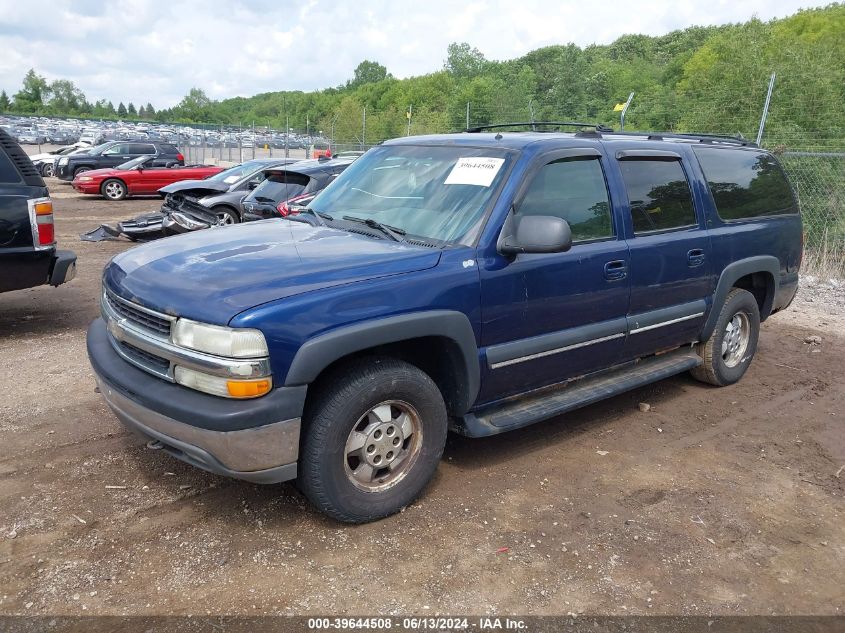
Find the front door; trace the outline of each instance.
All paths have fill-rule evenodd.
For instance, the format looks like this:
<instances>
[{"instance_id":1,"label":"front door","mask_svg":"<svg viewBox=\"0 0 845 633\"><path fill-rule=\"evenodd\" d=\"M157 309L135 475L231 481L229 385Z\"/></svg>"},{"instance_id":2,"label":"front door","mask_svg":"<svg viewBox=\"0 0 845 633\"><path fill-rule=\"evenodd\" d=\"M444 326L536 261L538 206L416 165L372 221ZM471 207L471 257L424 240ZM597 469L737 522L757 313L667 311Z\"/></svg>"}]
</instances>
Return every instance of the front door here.
<instances>
[{"instance_id":1,"label":"front door","mask_svg":"<svg viewBox=\"0 0 845 633\"><path fill-rule=\"evenodd\" d=\"M568 252L549 254L522 254L509 258L496 253L479 258L482 301L482 342L486 358L482 370L482 387L479 403L563 381L613 364L620 355L624 342L629 291L628 268L628 248L608 194L602 154L593 148L555 151L539 158L533 169L534 174L525 190L517 195L513 213L525 215L556 215L569 221L574 243Z\"/></svg>"},{"instance_id":2,"label":"front door","mask_svg":"<svg viewBox=\"0 0 845 633\"><path fill-rule=\"evenodd\" d=\"M707 299L713 292L712 260L709 237L700 203L695 205L681 153L667 151L632 150L619 152L617 158L628 199L631 223L628 237L631 289L628 319L628 334L622 358L626 360L650 354L696 340L709 305Z\"/></svg>"}]
</instances>

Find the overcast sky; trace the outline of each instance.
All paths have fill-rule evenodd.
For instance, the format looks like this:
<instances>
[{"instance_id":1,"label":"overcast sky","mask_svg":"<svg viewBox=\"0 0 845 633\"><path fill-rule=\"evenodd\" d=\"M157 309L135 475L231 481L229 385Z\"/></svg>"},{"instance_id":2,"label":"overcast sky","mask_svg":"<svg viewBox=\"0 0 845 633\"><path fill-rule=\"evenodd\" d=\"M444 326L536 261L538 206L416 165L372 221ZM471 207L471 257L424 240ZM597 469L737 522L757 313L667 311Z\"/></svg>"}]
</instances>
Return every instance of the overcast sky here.
<instances>
[{"instance_id":1,"label":"overcast sky","mask_svg":"<svg viewBox=\"0 0 845 633\"><path fill-rule=\"evenodd\" d=\"M353 2L338 0L192 0L104 2L100 0L0 0L0 87L11 95L19 89L24 74L31 66L50 80L64 77L75 82L92 102L100 98L142 104L150 102L157 108L173 106L194 85L216 99L280 90L311 90L336 86L351 78L358 63L366 58L379 61L397 78L429 73L442 68L448 43L465 40L492 59L510 59L542 46L573 42L581 46L593 43L606 44L626 33L662 34L688 26L744 21L755 15L764 20L788 15L800 8L827 4L808 0L608 0L602 2L539 0L467 0L460 2L441 0L360 0Z\"/></svg>"}]
</instances>

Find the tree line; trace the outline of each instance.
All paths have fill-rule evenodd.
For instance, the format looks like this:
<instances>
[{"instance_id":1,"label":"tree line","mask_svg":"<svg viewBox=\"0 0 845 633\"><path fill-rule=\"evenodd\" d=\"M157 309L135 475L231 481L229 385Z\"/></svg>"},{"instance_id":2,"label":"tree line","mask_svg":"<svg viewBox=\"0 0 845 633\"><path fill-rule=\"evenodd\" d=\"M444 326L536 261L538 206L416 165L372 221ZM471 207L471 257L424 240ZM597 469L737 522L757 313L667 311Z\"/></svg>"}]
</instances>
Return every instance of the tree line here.
<instances>
[{"instance_id":1,"label":"tree line","mask_svg":"<svg viewBox=\"0 0 845 633\"><path fill-rule=\"evenodd\" d=\"M845 120L845 5L836 2L823 8L802 10L786 18L765 22L755 19L742 23L708 27L694 26L662 36L625 35L610 44L581 47L571 44L543 47L514 60L492 61L467 43L451 43L440 71L398 80L381 63L366 59L354 70L354 76L342 85L313 92L281 91L213 101L202 89L194 87L176 106L155 110L149 102L136 111L133 104L115 106L104 100L89 104L81 90L68 80L47 81L33 70L28 71L20 91L10 97L0 93L0 111L209 124L270 126L276 129L309 127L341 140L373 142L407 133L410 109L412 134L464 129L468 118L472 125L511 120L582 120L619 126L614 107L636 93L625 121L631 128L725 132L755 134L771 72L778 74L767 132L777 137L841 144ZM366 110L366 133L361 118Z\"/></svg>"}]
</instances>

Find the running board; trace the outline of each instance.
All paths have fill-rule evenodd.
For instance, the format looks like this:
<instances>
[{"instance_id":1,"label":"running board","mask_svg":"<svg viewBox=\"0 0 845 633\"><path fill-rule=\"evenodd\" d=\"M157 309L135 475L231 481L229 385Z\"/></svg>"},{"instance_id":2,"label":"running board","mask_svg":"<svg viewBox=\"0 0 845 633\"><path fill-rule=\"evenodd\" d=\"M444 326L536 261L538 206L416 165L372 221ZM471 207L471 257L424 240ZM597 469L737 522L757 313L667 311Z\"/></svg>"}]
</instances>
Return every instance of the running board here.
<instances>
[{"instance_id":1,"label":"running board","mask_svg":"<svg viewBox=\"0 0 845 633\"><path fill-rule=\"evenodd\" d=\"M689 348L639 360L593 376L566 383L559 387L547 389L468 414L455 421L453 430L468 437L482 437L517 429L576 409L689 370L700 365L703 360Z\"/></svg>"}]
</instances>

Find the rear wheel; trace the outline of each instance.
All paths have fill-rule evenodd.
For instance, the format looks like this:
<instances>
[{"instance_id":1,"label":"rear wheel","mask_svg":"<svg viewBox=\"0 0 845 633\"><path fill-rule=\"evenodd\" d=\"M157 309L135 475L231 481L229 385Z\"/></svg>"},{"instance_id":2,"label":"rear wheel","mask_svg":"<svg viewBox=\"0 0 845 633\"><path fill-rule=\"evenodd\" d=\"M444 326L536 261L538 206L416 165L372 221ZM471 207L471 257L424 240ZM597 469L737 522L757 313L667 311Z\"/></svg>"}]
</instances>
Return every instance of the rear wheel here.
<instances>
[{"instance_id":1,"label":"rear wheel","mask_svg":"<svg viewBox=\"0 0 845 633\"><path fill-rule=\"evenodd\" d=\"M737 382L745 373L753 358L758 342L760 322L759 309L756 299L750 292L735 287L727 296L720 313L713 333L707 341L698 344L697 353L703 358L703 364L690 371L693 377L703 382L718 386L726 386Z\"/></svg>"},{"instance_id":2,"label":"rear wheel","mask_svg":"<svg viewBox=\"0 0 845 633\"><path fill-rule=\"evenodd\" d=\"M337 520L356 523L374 520L397 512L414 500L433 476L443 451L447 433L447 415L444 400L436 385L428 375L409 363L386 357L369 357L345 366L324 381L306 415L298 481L299 487L317 508Z\"/></svg>"},{"instance_id":3,"label":"rear wheel","mask_svg":"<svg viewBox=\"0 0 845 633\"><path fill-rule=\"evenodd\" d=\"M116 201L124 199L127 194L127 187L121 180L115 179L108 179L101 185L101 194L107 199Z\"/></svg>"}]
</instances>

